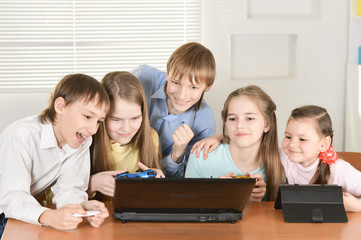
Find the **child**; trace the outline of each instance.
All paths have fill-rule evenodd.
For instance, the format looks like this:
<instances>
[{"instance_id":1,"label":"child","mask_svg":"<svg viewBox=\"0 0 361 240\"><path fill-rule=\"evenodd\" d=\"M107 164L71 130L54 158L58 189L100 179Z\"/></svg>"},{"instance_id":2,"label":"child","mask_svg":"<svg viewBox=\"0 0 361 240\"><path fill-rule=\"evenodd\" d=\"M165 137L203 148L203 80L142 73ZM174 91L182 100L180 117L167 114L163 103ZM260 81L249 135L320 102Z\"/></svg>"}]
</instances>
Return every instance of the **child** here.
<instances>
[{"instance_id":1,"label":"child","mask_svg":"<svg viewBox=\"0 0 361 240\"><path fill-rule=\"evenodd\" d=\"M249 175L258 179L256 186L251 195L251 200L255 201L268 200L275 200L276 196L282 177L282 170L279 155L277 135L277 124L275 112L276 106L270 97L260 88L256 86L251 85L246 87L235 90L230 94L225 102L222 112L223 126L223 143L217 147L217 149L208 154L208 160L197 157L195 153L191 154L185 176L206 178L213 177L234 177L238 175Z\"/></svg>"},{"instance_id":2,"label":"child","mask_svg":"<svg viewBox=\"0 0 361 240\"><path fill-rule=\"evenodd\" d=\"M162 166L166 176L175 177L183 177L186 164L187 164L190 149L194 143L206 137L214 135L215 129L215 122L213 112L203 99L203 93L209 91L214 81L216 69L215 61L211 51L200 44L195 42L189 42L179 47L170 57L167 64L167 72L162 72L145 64L132 71L140 81L145 91L149 113L150 124L159 133L162 151Z\"/></svg>"},{"instance_id":3,"label":"child","mask_svg":"<svg viewBox=\"0 0 361 240\"><path fill-rule=\"evenodd\" d=\"M331 118L325 109L320 106L304 106L293 110L287 124L282 145L281 158L282 164L285 170L286 177L289 184L336 184L341 186L344 192L344 204L347 211L361 211L361 172L357 170L348 163L338 158L332 146L333 134Z\"/></svg>"},{"instance_id":4,"label":"child","mask_svg":"<svg viewBox=\"0 0 361 240\"><path fill-rule=\"evenodd\" d=\"M66 75L57 85L50 98L48 107L38 116L28 117L15 122L7 127L0 135L0 211L1 215L0 224L5 218L12 218L35 224L40 224L63 230L70 230L76 228L83 218L73 216L73 214L85 214L85 210L98 210L102 212L94 217L87 218L93 227L99 227L108 215L107 209L103 203L96 201L88 201L87 189L90 170L90 164L89 147L92 141L91 135L95 133L105 117L109 107L109 100L105 91L99 82L90 76L79 74ZM54 197L53 201L58 209L49 209L41 206L35 198L42 195L51 187Z\"/></svg>"},{"instance_id":5,"label":"child","mask_svg":"<svg viewBox=\"0 0 361 240\"><path fill-rule=\"evenodd\" d=\"M99 129L94 138L93 145L91 146L92 162L91 173L88 194L92 194L97 191L101 193L96 197L104 200L104 195L111 197L114 195L114 176L125 171L135 173L139 168L145 171L149 167L156 171L158 177L165 177L159 167L160 154L159 147L159 140L156 131L150 127L149 122L145 95L142 86L135 76L131 73L118 71L109 73L103 77L102 84L110 99L110 111L105 122L105 127Z\"/></svg>"}]
</instances>

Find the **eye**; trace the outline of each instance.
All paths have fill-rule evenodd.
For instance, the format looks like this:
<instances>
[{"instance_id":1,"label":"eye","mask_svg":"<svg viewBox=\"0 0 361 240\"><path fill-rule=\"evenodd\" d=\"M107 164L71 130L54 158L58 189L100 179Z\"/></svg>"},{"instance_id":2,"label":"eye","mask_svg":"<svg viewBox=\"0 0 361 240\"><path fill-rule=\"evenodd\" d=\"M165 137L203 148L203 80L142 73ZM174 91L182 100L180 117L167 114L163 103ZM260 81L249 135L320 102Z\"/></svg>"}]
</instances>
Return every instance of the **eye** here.
<instances>
[{"instance_id":1,"label":"eye","mask_svg":"<svg viewBox=\"0 0 361 240\"><path fill-rule=\"evenodd\" d=\"M256 119L253 117L247 117L247 120L250 121Z\"/></svg>"},{"instance_id":2,"label":"eye","mask_svg":"<svg viewBox=\"0 0 361 240\"><path fill-rule=\"evenodd\" d=\"M301 138L298 140L303 141L307 141L307 139Z\"/></svg>"},{"instance_id":3,"label":"eye","mask_svg":"<svg viewBox=\"0 0 361 240\"><path fill-rule=\"evenodd\" d=\"M85 115L83 116L87 119L91 119L91 116L87 115Z\"/></svg>"},{"instance_id":4,"label":"eye","mask_svg":"<svg viewBox=\"0 0 361 240\"><path fill-rule=\"evenodd\" d=\"M195 86L192 86L191 89L196 90L199 88Z\"/></svg>"},{"instance_id":5,"label":"eye","mask_svg":"<svg viewBox=\"0 0 361 240\"><path fill-rule=\"evenodd\" d=\"M178 85L178 82L173 80L174 81L171 81L173 84Z\"/></svg>"},{"instance_id":6,"label":"eye","mask_svg":"<svg viewBox=\"0 0 361 240\"><path fill-rule=\"evenodd\" d=\"M235 121L237 119L235 117L231 117L227 119L230 121Z\"/></svg>"},{"instance_id":7,"label":"eye","mask_svg":"<svg viewBox=\"0 0 361 240\"><path fill-rule=\"evenodd\" d=\"M142 117L138 116L136 117L131 118L134 120L138 120Z\"/></svg>"},{"instance_id":8,"label":"eye","mask_svg":"<svg viewBox=\"0 0 361 240\"><path fill-rule=\"evenodd\" d=\"M98 120L97 123L98 124L102 124L104 122L102 120Z\"/></svg>"},{"instance_id":9,"label":"eye","mask_svg":"<svg viewBox=\"0 0 361 240\"><path fill-rule=\"evenodd\" d=\"M287 136L286 134L285 138L287 139L291 139L291 136Z\"/></svg>"}]
</instances>

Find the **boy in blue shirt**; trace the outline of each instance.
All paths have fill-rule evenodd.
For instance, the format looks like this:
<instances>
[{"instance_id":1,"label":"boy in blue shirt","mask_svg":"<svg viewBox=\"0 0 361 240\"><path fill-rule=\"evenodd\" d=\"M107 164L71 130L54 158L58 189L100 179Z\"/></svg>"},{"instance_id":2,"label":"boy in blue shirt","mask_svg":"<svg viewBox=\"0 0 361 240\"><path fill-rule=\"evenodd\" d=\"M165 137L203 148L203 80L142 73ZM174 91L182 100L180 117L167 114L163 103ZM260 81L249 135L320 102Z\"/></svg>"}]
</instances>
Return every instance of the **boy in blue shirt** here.
<instances>
[{"instance_id":1,"label":"boy in blue shirt","mask_svg":"<svg viewBox=\"0 0 361 240\"><path fill-rule=\"evenodd\" d=\"M79 223L83 221L81 217L77 217L72 214L85 214L87 210L97 210L101 213L87 219L93 227L99 227L109 214L107 209L103 203L96 201L88 201L87 190L90 172L90 160L89 147L92 141L92 136L103 121L109 109L109 97L99 82L90 76L79 74L71 74L64 77L57 85L50 98L48 107L38 116L31 116L17 121L8 126L0 135L0 239L8 217L35 224L49 226L62 230L71 230L77 227ZM44 194L50 187L54 195L53 201L58 209L51 209L41 206L36 199Z\"/></svg>"},{"instance_id":2,"label":"boy in blue shirt","mask_svg":"<svg viewBox=\"0 0 361 240\"><path fill-rule=\"evenodd\" d=\"M162 165L163 171L167 177L183 177L190 150L194 143L215 133L215 122L213 112L209 105L203 99L203 93L209 91L213 84L216 72L216 67L215 60L211 51L200 44L195 42L189 42L176 49L170 57L167 64L167 73L143 64L131 72L140 80L146 95L149 114L150 124L158 133L162 150Z\"/></svg>"}]
</instances>

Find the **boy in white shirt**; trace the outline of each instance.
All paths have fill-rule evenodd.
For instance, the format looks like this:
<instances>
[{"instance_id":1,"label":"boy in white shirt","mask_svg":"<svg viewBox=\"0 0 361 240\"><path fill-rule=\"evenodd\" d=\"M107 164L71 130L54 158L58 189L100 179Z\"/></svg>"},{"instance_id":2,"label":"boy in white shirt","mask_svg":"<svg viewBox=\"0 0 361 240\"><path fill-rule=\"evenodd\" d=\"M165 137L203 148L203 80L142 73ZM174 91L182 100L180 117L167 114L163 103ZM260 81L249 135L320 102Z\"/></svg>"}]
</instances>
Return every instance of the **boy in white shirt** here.
<instances>
[{"instance_id":1,"label":"boy in white shirt","mask_svg":"<svg viewBox=\"0 0 361 240\"><path fill-rule=\"evenodd\" d=\"M89 201L86 192L88 185L90 170L90 162L89 147L92 141L91 136L96 133L99 126L103 121L109 108L109 97L99 82L90 76L79 74L71 74L64 77L55 88L49 100L49 106L38 116L32 116L17 121L8 126L0 135L0 239L8 217L35 224L45 225L62 230L74 230L83 219L72 214L85 214L87 210L97 210L101 213L87 219L93 227L99 227L109 214L107 209L103 203L96 201ZM58 209L51 209L41 206L36 198L43 195L50 187L54 195L53 202Z\"/></svg>"}]
</instances>

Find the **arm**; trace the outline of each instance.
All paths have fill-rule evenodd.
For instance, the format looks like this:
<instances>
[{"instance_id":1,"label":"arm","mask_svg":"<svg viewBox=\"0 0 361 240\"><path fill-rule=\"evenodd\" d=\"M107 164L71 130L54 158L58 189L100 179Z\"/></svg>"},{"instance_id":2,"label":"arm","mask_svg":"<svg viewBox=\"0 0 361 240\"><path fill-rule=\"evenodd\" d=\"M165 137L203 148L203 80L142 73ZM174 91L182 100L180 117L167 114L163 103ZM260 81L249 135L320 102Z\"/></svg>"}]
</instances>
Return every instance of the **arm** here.
<instances>
[{"instance_id":1,"label":"arm","mask_svg":"<svg viewBox=\"0 0 361 240\"><path fill-rule=\"evenodd\" d=\"M343 200L345 208L346 211L355 212L360 212L361 210L361 199L359 198L357 198L350 194L346 192L344 192L343 195Z\"/></svg>"},{"instance_id":2,"label":"arm","mask_svg":"<svg viewBox=\"0 0 361 240\"><path fill-rule=\"evenodd\" d=\"M191 149L190 153L193 153L196 149L196 153L197 159L200 155L200 152L203 148L203 157L206 161L208 154L209 153L210 153L216 149L219 145L221 142L223 138L223 134L215 134L215 135L208 137L199 141L195 143Z\"/></svg>"},{"instance_id":3,"label":"arm","mask_svg":"<svg viewBox=\"0 0 361 240\"><path fill-rule=\"evenodd\" d=\"M114 171L106 171L94 174L90 176L89 185L87 192L89 196L97 191L107 196L114 197L115 179L114 177L119 174L126 172L128 170L116 170Z\"/></svg>"}]
</instances>

